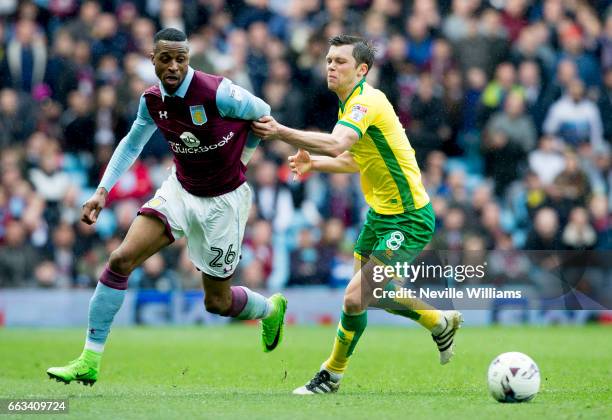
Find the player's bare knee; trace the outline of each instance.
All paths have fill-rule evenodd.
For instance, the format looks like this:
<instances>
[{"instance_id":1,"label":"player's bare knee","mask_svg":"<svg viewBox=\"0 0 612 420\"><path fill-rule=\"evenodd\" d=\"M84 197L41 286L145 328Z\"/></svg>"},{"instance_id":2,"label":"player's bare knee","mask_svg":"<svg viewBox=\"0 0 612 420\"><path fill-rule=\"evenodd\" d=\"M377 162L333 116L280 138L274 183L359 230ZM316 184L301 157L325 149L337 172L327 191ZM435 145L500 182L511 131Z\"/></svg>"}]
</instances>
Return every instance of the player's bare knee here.
<instances>
[{"instance_id":1,"label":"player's bare knee","mask_svg":"<svg viewBox=\"0 0 612 420\"><path fill-rule=\"evenodd\" d=\"M129 255L128 255L119 248L111 253L108 264L110 269L114 272L124 275L128 275L134 270L135 266L134 259Z\"/></svg>"},{"instance_id":2,"label":"player's bare knee","mask_svg":"<svg viewBox=\"0 0 612 420\"><path fill-rule=\"evenodd\" d=\"M231 306L231 296L219 295L206 295L204 299L205 308L207 312L224 316L228 314L230 310Z\"/></svg>"},{"instance_id":3,"label":"player's bare knee","mask_svg":"<svg viewBox=\"0 0 612 420\"><path fill-rule=\"evenodd\" d=\"M360 294L346 294L344 297L344 309L348 314L359 313L365 310Z\"/></svg>"}]
</instances>

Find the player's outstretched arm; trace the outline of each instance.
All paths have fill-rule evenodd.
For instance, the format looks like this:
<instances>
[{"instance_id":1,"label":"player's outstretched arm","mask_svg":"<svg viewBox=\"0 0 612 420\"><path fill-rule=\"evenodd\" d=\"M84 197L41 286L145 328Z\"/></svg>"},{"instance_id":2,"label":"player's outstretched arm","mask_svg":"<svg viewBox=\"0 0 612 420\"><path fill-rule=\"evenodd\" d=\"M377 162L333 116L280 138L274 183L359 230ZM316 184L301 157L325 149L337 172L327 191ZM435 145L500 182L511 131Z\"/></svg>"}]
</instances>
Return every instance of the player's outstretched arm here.
<instances>
[{"instance_id":1,"label":"player's outstretched arm","mask_svg":"<svg viewBox=\"0 0 612 420\"><path fill-rule=\"evenodd\" d=\"M106 200L109 192L120 177L134 162L156 129L157 128L149 113L143 96L141 98L137 117L132 126L129 132L121 141L115 150L106 168L101 181L95 193L85 203L82 208L81 220L90 225L96 222L99 214L106 204Z\"/></svg>"},{"instance_id":2,"label":"player's outstretched arm","mask_svg":"<svg viewBox=\"0 0 612 420\"><path fill-rule=\"evenodd\" d=\"M270 140L279 139L298 148L306 150L310 152L333 157L337 157L347 150L359 139L359 135L352 128L339 124L335 126L331 134L327 133L298 130L287 127L279 123L272 116L267 116L253 122L252 128L256 135L266 140Z\"/></svg>"},{"instance_id":3,"label":"player's outstretched arm","mask_svg":"<svg viewBox=\"0 0 612 420\"><path fill-rule=\"evenodd\" d=\"M301 148L296 155L288 157L290 169L297 175L302 175L309 172L314 171L333 173L351 173L358 172L359 168L357 164L354 160L350 152L346 151L340 155L334 158L327 156L312 156Z\"/></svg>"}]
</instances>

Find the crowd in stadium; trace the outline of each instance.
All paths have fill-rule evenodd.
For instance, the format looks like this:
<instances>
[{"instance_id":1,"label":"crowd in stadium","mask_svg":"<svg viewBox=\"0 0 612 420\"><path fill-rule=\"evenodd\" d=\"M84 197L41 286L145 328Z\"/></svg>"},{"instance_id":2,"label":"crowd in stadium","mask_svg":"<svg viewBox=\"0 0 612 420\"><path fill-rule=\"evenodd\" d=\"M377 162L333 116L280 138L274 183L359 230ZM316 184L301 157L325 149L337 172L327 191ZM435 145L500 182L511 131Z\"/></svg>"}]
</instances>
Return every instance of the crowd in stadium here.
<instances>
[{"instance_id":1,"label":"crowd in stadium","mask_svg":"<svg viewBox=\"0 0 612 420\"><path fill-rule=\"evenodd\" d=\"M158 81L149 57L155 31L172 26L188 33L193 68L227 77L267 101L277 121L295 128L330 131L337 120L338 99L325 85L325 57L328 37L341 33L361 34L377 47L377 62L367 79L391 100L416 152L437 219L437 230L431 248L447 250L546 250L611 249L612 167L612 7L608 0L440 0L165 0L99 1L9 0L0 2L0 287L94 287L110 252L118 246L137 211L163 181L172 162L166 141L156 132L139 159L111 191L108 206L93 227L79 222L81 205L94 190L116 145L130 129L143 90ZM255 196L236 281L257 289L312 284L344 287L352 275L352 248L366 210L357 175L311 173L294 181L286 159L296 151L283 142L263 142L249 164L248 177ZM200 288L200 276L188 259L184 241L178 241L150 259L130 277L130 286L162 290ZM500 272L523 275L515 260L500 261Z\"/></svg>"}]
</instances>

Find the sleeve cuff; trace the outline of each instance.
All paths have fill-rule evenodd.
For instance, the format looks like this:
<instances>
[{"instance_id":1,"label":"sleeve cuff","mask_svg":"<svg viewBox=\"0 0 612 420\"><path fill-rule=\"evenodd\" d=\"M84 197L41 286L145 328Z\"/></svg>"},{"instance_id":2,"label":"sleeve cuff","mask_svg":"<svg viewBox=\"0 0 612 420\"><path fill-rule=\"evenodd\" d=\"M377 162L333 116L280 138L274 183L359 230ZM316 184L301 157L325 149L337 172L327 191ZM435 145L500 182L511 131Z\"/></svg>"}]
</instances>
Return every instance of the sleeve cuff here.
<instances>
[{"instance_id":1,"label":"sleeve cuff","mask_svg":"<svg viewBox=\"0 0 612 420\"><path fill-rule=\"evenodd\" d=\"M363 135L363 134L359 128L359 127L356 126L348 122L341 120L336 124L340 124L353 129L358 135L360 139Z\"/></svg>"}]
</instances>

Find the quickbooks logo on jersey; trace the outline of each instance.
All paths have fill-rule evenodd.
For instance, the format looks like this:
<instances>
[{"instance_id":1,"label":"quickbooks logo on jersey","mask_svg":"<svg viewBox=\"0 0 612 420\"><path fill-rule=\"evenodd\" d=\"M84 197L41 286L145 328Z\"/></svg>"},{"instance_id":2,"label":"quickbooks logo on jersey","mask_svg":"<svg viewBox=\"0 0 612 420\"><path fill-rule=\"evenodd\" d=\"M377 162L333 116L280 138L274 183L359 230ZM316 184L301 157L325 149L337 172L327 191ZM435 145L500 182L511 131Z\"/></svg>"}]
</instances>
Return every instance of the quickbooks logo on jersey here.
<instances>
[{"instance_id":1,"label":"quickbooks logo on jersey","mask_svg":"<svg viewBox=\"0 0 612 420\"><path fill-rule=\"evenodd\" d=\"M180 143L171 142L170 144L173 152L179 154L189 154L204 153L224 146L234 137L235 133L233 131L222 137L222 140L216 143L206 146L200 146L201 142L195 135L189 132L183 132L180 137L180 138L187 147L181 146Z\"/></svg>"}]
</instances>

